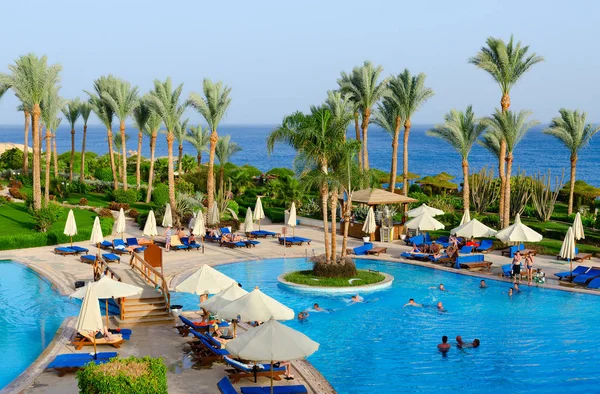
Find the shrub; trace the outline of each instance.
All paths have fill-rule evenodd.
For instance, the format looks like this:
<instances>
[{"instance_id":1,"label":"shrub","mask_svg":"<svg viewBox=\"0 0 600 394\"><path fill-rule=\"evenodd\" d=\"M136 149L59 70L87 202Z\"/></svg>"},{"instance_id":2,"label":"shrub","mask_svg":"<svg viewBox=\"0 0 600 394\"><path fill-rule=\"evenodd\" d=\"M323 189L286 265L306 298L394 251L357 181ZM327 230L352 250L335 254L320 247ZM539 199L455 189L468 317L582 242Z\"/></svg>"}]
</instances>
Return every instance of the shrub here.
<instances>
[{"instance_id":1,"label":"shrub","mask_svg":"<svg viewBox=\"0 0 600 394\"><path fill-rule=\"evenodd\" d=\"M227 208L232 210L235 214L239 216L239 205L236 201L232 200L228 202L228 204Z\"/></svg>"},{"instance_id":2,"label":"shrub","mask_svg":"<svg viewBox=\"0 0 600 394\"><path fill-rule=\"evenodd\" d=\"M153 189L152 194L152 199L153 203L157 206L164 206L169 200L169 194L168 185L164 184L159 184Z\"/></svg>"},{"instance_id":3,"label":"shrub","mask_svg":"<svg viewBox=\"0 0 600 394\"><path fill-rule=\"evenodd\" d=\"M125 203L120 203L113 201L109 203L108 208L109 210L118 211L122 208L124 210L128 210L129 208L129 204Z\"/></svg>"},{"instance_id":4,"label":"shrub","mask_svg":"<svg viewBox=\"0 0 600 394\"><path fill-rule=\"evenodd\" d=\"M112 171L110 167L100 167L95 170L94 175L95 178L102 181L112 181L113 179L112 175Z\"/></svg>"},{"instance_id":5,"label":"shrub","mask_svg":"<svg viewBox=\"0 0 600 394\"><path fill-rule=\"evenodd\" d=\"M98 213L98 216L101 218L114 218L114 217L111 210L106 208L102 208Z\"/></svg>"},{"instance_id":6,"label":"shrub","mask_svg":"<svg viewBox=\"0 0 600 394\"><path fill-rule=\"evenodd\" d=\"M179 179L175 185L175 191L184 194L193 195L195 191L194 188L194 184L183 179Z\"/></svg>"},{"instance_id":7,"label":"shrub","mask_svg":"<svg viewBox=\"0 0 600 394\"><path fill-rule=\"evenodd\" d=\"M136 219L136 223L140 226L139 227L143 229L145 225L148 215L147 213L139 213Z\"/></svg>"},{"instance_id":8,"label":"shrub","mask_svg":"<svg viewBox=\"0 0 600 394\"><path fill-rule=\"evenodd\" d=\"M9 188L15 188L19 189L23 187L23 186L22 182L14 178L10 180L9 184Z\"/></svg>"},{"instance_id":9,"label":"shrub","mask_svg":"<svg viewBox=\"0 0 600 394\"><path fill-rule=\"evenodd\" d=\"M139 213L136 209L130 209L128 213L129 216L134 219L138 219L136 218L140 215Z\"/></svg>"},{"instance_id":10,"label":"shrub","mask_svg":"<svg viewBox=\"0 0 600 394\"><path fill-rule=\"evenodd\" d=\"M71 183L69 186L70 191L74 193L79 193L83 194L87 193L89 188L85 182L76 181L76 182Z\"/></svg>"},{"instance_id":11,"label":"shrub","mask_svg":"<svg viewBox=\"0 0 600 394\"><path fill-rule=\"evenodd\" d=\"M14 187L10 187L12 188L9 188L9 194L14 198L21 200L25 200L27 199L27 195L21 192L18 188Z\"/></svg>"},{"instance_id":12,"label":"shrub","mask_svg":"<svg viewBox=\"0 0 600 394\"><path fill-rule=\"evenodd\" d=\"M86 206L88 205L88 201L87 198L81 198L79 201L79 205L82 206Z\"/></svg>"},{"instance_id":13,"label":"shrub","mask_svg":"<svg viewBox=\"0 0 600 394\"><path fill-rule=\"evenodd\" d=\"M106 394L110 393L129 394L168 394L166 372L167 370L162 358L154 358L147 356L140 358L135 357L123 358L115 358L107 363L98 365L93 363L88 364L77 372L78 385L80 394Z\"/></svg>"},{"instance_id":14,"label":"shrub","mask_svg":"<svg viewBox=\"0 0 600 394\"><path fill-rule=\"evenodd\" d=\"M111 193L112 199L116 202L130 205L135 203L138 199L138 194L137 190L132 188L133 189L123 190L124 189L113 190Z\"/></svg>"},{"instance_id":15,"label":"shrub","mask_svg":"<svg viewBox=\"0 0 600 394\"><path fill-rule=\"evenodd\" d=\"M23 151L17 148L13 148L7 150L0 155L0 168L15 169L19 169L22 167L23 159Z\"/></svg>"},{"instance_id":16,"label":"shrub","mask_svg":"<svg viewBox=\"0 0 600 394\"><path fill-rule=\"evenodd\" d=\"M336 262L326 263L324 255L320 255L314 257L310 260L314 262L313 269L313 273L315 276L328 277L352 277L357 275L356 265L352 259L347 257L341 258Z\"/></svg>"},{"instance_id":17,"label":"shrub","mask_svg":"<svg viewBox=\"0 0 600 394\"><path fill-rule=\"evenodd\" d=\"M414 183L412 184L411 184L408 191L409 195L415 193L421 193L422 191L421 187L418 184Z\"/></svg>"},{"instance_id":18,"label":"shrub","mask_svg":"<svg viewBox=\"0 0 600 394\"><path fill-rule=\"evenodd\" d=\"M491 215L487 216L484 216L481 220L482 223L490 227L494 228L498 228L500 224L499 216L497 215Z\"/></svg>"},{"instance_id":19,"label":"shrub","mask_svg":"<svg viewBox=\"0 0 600 394\"><path fill-rule=\"evenodd\" d=\"M54 223L57 222L62 212L62 207L55 203L50 203L38 210L34 210L33 209L31 213L34 221L34 229L39 232L43 233L47 232Z\"/></svg>"},{"instance_id":20,"label":"shrub","mask_svg":"<svg viewBox=\"0 0 600 394\"><path fill-rule=\"evenodd\" d=\"M285 221L285 217L284 210L283 208L265 207L264 206L264 211L266 216L274 223L282 223Z\"/></svg>"},{"instance_id":21,"label":"shrub","mask_svg":"<svg viewBox=\"0 0 600 394\"><path fill-rule=\"evenodd\" d=\"M0 195L0 205L13 202L12 201L12 198L8 196Z\"/></svg>"}]
</instances>

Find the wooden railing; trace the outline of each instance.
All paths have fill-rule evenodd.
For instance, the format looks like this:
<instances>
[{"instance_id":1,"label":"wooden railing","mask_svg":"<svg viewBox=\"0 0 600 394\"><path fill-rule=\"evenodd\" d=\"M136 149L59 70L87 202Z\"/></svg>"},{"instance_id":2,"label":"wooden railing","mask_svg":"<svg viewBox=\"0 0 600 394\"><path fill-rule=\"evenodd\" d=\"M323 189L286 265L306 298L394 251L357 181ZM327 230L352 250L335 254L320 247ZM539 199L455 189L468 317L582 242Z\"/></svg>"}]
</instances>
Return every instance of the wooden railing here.
<instances>
[{"instance_id":1,"label":"wooden railing","mask_svg":"<svg viewBox=\"0 0 600 394\"><path fill-rule=\"evenodd\" d=\"M140 275L148 284L152 284L155 288L161 292L165 300L166 310L170 312L170 294L167 283L162 274L144 260L140 254L132 252L130 261L130 265L134 271L137 271Z\"/></svg>"}]
</instances>

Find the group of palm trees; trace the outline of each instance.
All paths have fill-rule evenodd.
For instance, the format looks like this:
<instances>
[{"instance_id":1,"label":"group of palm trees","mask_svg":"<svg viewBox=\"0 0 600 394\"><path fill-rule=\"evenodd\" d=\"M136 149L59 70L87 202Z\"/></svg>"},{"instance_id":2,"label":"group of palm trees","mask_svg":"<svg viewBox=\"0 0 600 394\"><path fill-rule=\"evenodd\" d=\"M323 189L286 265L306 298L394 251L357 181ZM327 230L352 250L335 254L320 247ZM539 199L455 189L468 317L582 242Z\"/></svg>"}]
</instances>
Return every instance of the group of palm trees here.
<instances>
[{"instance_id":1,"label":"group of palm trees","mask_svg":"<svg viewBox=\"0 0 600 394\"><path fill-rule=\"evenodd\" d=\"M173 151L173 144L176 139L179 145L179 172L182 173L182 160L183 142L188 141L198 150L197 160L200 167L202 152L208 148L209 154L207 186L208 208L213 204L215 191L214 178L214 163L216 153L221 164L240 148L228 138L219 143L218 127L231 102L230 93L231 89L220 82L214 83L208 79L203 80L203 94L191 93L187 100L181 100L182 84L173 87L170 77L164 81L154 80L154 89L140 97L138 87L112 75L102 76L94 81L92 90L84 92L89 96L87 102L77 99L66 101L59 96L61 65L48 65L47 56L38 57L34 54L28 54L17 59L14 64L9 65L9 73L0 75L0 96L10 88L20 100L25 117L24 146L28 144L29 123L31 123L33 154L33 207L36 211L42 208L41 183L41 130L45 127L46 152L45 203L49 202L49 192L52 142L54 142L54 175L58 178L58 169L55 134L62 119L58 116L61 112L71 125L71 155L69 169L69 180L73 182L73 173L75 153L75 125L79 118L83 119L83 136L81 152L81 170L79 181L84 181L87 124L90 113L94 112L106 128L114 190L128 188L127 172L126 121L132 117L138 131L136 173L136 188L141 188L140 169L143 134L150 136L151 151L147 201L151 199L156 145L159 129L164 126L168 148L168 175L169 197L171 208L175 213L175 181ZM208 124L209 130L199 126L188 128L188 119L182 119L185 109L190 106L195 108ZM113 147L116 139L121 150L118 178ZM113 139L113 122L115 118L119 120L119 135ZM23 170L25 174L29 173L28 155L24 154Z\"/></svg>"}]
</instances>

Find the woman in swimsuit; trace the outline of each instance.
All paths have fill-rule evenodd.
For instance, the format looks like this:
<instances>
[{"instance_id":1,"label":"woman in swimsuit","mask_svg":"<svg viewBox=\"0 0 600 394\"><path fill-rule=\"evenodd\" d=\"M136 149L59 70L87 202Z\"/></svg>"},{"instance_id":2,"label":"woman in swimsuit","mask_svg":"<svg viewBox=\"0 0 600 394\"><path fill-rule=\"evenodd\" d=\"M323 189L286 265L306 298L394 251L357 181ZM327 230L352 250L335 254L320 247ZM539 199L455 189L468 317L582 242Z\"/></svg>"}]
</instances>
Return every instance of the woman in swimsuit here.
<instances>
[{"instance_id":1,"label":"woman in swimsuit","mask_svg":"<svg viewBox=\"0 0 600 394\"><path fill-rule=\"evenodd\" d=\"M533 272L533 265L534 263L533 258L533 254L528 254L525 259L526 265L526 269L528 280L528 284L530 285L532 284Z\"/></svg>"}]
</instances>

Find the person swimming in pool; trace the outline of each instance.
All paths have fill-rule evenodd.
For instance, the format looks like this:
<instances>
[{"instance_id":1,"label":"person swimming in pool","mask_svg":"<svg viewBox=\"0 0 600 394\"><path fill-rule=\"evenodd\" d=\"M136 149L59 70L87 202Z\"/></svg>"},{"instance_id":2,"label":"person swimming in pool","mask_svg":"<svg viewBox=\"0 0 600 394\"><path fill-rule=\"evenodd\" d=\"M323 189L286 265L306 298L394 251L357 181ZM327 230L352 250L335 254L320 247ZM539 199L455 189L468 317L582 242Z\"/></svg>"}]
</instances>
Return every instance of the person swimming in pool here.
<instances>
[{"instance_id":1,"label":"person swimming in pool","mask_svg":"<svg viewBox=\"0 0 600 394\"><path fill-rule=\"evenodd\" d=\"M351 297L351 301L355 303L362 302L364 302L364 298L362 297L358 294L355 295Z\"/></svg>"},{"instance_id":2,"label":"person swimming in pool","mask_svg":"<svg viewBox=\"0 0 600 394\"><path fill-rule=\"evenodd\" d=\"M429 287L429 289L440 289L438 290L446 292L448 291L443 284L444 283L440 283L440 285L438 286Z\"/></svg>"},{"instance_id":3,"label":"person swimming in pool","mask_svg":"<svg viewBox=\"0 0 600 394\"><path fill-rule=\"evenodd\" d=\"M456 339L458 349L459 348L475 348L479 347L480 343L480 340L478 339L474 339L473 342L465 342L463 341L461 336L457 336Z\"/></svg>"},{"instance_id":4,"label":"person swimming in pool","mask_svg":"<svg viewBox=\"0 0 600 394\"><path fill-rule=\"evenodd\" d=\"M515 293L521 293L521 288L520 290L519 285L516 281L514 284L513 282L513 288Z\"/></svg>"},{"instance_id":5,"label":"person swimming in pool","mask_svg":"<svg viewBox=\"0 0 600 394\"><path fill-rule=\"evenodd\" d=\"M409 299L408 303L403 306L404 307L408 306L417 307L421 307L424 305L416 303L414 299L412 298L410 299Z\"/></svg>"},{"instance_id":6,"label":"person swimming in pool","mask_svg":"<svg viewBox=\"0 0 600 394\"><path fill-rule=\"evenodd\" d=\"M313 305L313 309L316 311L320 312L324 311L324 309L320 307L318 303L316 303Z\"/></svg>"},{"instance_id":7,"label":"person swimming in pool","mask_svg":"<svg viewBox=\"0 0 600 394\"><path fill-rule=\"evenodd\" d=\"M446 312L446 310L443 305L442 302L438 302L437 304L437 308L439 312Z\"/></svg>"},{"instance_id":8,"label":"person swimming in pool","mask_svg":"<svg viewBox=\"0 0 600 394\"><path fill-rule=\"evenodd\" d=\"M440 352L445 353L449 351L451 347L451 346L448 342L448 337L444 335L442 338L442 343L438 344L437 347Z\"/></svg>"},{"instance_id":9,"label":"person swimming in pool","mask_svg":"<svg viewBox=\"0 0 600 394\"><path fill-rule=\"evenodd\" d=\"M509 298L510 297L514 296L513 295L513 288L511 287L508 291Z\"/></svg>"},{"instance_id":10,"label":"person swimming in pool","mask_svg":"<svg viewBox=\"0 0 600 394\"><path fill-rule=\"evenodd\" d=\"M485 281L485 280L482 279L480 282L480 288L483 289L488 287Z\"/></svg>"},{"instance_id":11,"label":"person swimming in pool","mask_svg":"<svg viewBox=\"0 0 600 394\"><path fill-rule=\"evenodd\" d=\"M308 318L309 314L308 312L299 312L297 318L298 316L298 320L300 321L304 320Z\"/></svg>"}]
</instances>

